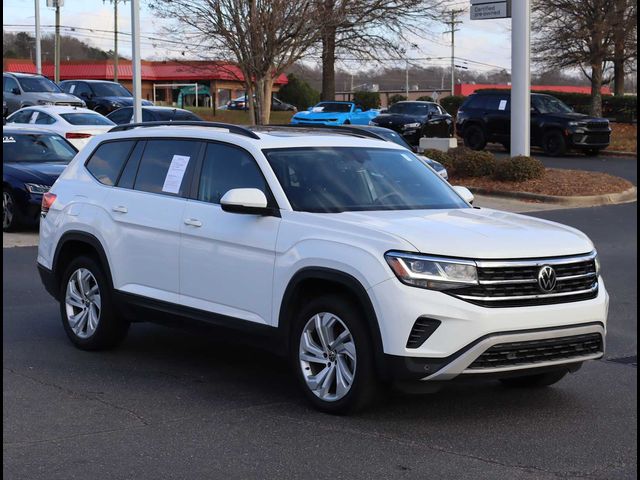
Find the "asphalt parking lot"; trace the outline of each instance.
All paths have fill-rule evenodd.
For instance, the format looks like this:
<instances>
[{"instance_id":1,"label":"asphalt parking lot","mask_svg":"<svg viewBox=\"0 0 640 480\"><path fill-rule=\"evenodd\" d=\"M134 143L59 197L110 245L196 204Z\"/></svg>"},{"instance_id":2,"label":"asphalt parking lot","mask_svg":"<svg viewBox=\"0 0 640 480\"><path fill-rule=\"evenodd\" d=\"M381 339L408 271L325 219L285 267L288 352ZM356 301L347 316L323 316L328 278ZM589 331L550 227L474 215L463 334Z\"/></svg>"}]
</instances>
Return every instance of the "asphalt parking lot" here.
<instances>
[{"instance_id":1,"label":"asphalt parking lot","mask_svg":"<svg viewBox=\"0 0 640 480\"><path fill-rule=\"evenodd\" d=\"M259 350L195 334L145 324L134 324L124 345L112 352L86 353L72 347L61 328L57 304L46 294L37 277L34 247L3 248L3 454L3 474L11 479L279 478L368 478L545 479L569 478L636 479L637 467L637 275L637 203L591 208L533 212L529 214L575 226L591 236L601 256L605 280L611 299L606 359L590 363L553 388L535 391L509 390L494 382L452 386L431 396L394 394L374 409L353 417L333 417L313 411L298 392L283 360ZM635 171L635 161L624 166Z\"/></svg>"}]
</instances>

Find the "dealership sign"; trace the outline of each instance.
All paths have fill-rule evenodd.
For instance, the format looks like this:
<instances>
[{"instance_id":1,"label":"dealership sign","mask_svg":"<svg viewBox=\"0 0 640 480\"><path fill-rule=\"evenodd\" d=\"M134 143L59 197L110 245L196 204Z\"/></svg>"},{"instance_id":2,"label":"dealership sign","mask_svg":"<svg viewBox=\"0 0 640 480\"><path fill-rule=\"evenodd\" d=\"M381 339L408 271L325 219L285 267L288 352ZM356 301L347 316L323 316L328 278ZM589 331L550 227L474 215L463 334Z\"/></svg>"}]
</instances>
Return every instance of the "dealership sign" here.
<instances>
[{"instance_id":1,"label":"dealership sign","mask_svg":"<svg viewBox=\"0 0 640 480\"><path fill-rule=\"evenodd\" d=\"M511 16L511 0L471 0L470 15L471 20L510 18Z\"/></svg>"}]
</instances>

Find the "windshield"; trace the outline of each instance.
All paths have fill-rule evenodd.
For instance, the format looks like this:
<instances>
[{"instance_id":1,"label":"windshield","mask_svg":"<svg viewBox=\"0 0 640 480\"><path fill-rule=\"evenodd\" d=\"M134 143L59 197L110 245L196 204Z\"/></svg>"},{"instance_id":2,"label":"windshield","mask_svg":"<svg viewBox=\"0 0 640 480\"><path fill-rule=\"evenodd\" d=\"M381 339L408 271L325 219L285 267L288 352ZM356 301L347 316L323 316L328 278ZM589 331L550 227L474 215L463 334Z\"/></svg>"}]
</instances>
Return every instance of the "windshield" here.
<instances>
[{"instance_id":1,"label":"windshield","mask_svg":"<svg viewBox=\"0 0 640 480\"><path fill-rule=\"evenodd\" d=\"M99 114L89 113L68 113L64 114L59 114L64 120L73 125L99 125L97 126L115 125L115 123L103 116Z\"/></svg>"},{"instance_id":2,"label":"windshield","mask_svg":"<svg viewBox=\"0 0 640 480\"><path fill-rule=\"evenodd\" d=\"M548 113L570 113L574 111L568 106L561 101L554 97L546 95L537 95L532 97L532 101L533 105L539 113L545 114Z\"/></svg>"},{"instance_id":3,"label":"windshield","mask_svg":"<svg viewBox=\"0 0 640 480\"><path fill-rule=\"evenodd\" d=\"M388 112L391 113L408 115L421 116L426 116L429 112L429 108L428 104L418 103L396 103L389 107Z\"/></svg>"},{"instance_id":4,"label":"windshield","mask_svg":"<svg viewBox=\"0 0 640 480\"><path fill-rule=\"evenodd\" d=\"M332 213L350 211L438 209L464 208L468 206L443 180L409 151L390 149L355 147L302 147L264 150L265 154L294 210L298 211Z\"/></svg>"},{"instance_id":5,"label":"windshield","mask_svg":"<svg viewBox=\"0 0 640 480\"><path fill-rule=\"evenodd\" d=\"M19 78L19 82L24 92L54 92L56 93L61 92L60 88L52 81L44 77L22 77L24 78Z\"/></svg>"},{"instance_id":6,"label":"windshield","mask_svg":"<svg viewBox=\"0 0 640 480\"><path fill-rule=\"evenodd\" d=\"M157 120L162 121L199 121L203 120L193 113L186 110L174 109L169 109L165 110L157 110L154 112Z\"/></svg>"},{"instance_id":7,"label":"windshield","mask_svg":"<svg viewBox=\"0 0 640 480\"><path fill-rule=\"evenodd\" d=\"M352 104L346 103L340 103L324 102L318 104L312 108L312 112L323 113L336 112L347 113L351 111Z\"/></svg>"},{"instance_id":8,"label":"windshield","mask_svg":"<svg viewBox=\"0 0 640 480\"><path fill-rule=\"evenodd\" d=\"M98 97L132 97L131 93L119 84L111 83L92 83L91 87L94 93Z\"/></svg>"},{"instance_id":9,"label":"windshield","mask_svg":"<svg viewBox=\"0 0 640 480\"><path fill-rule=\"evenodd\" d=\"M409 150L413 151L411 147L404 139L401 135L392 130L384 128L374 129L373 132L379 135L385 139L385 140L393 142Z\"/></svg>"},{"instance_id":10,"label":"windshield","mask_svg":"<svg viewBox=\"0 0 640 480\"><path fill-rule=\"evenodd\" d=\"M76 150L65 140L59 135L50 133L36 134L13 133L9 134L3 133L3 162L32 162L36 163L51 162L56 162L69 163L76 153Z\"/></svg>"}]
</instances>

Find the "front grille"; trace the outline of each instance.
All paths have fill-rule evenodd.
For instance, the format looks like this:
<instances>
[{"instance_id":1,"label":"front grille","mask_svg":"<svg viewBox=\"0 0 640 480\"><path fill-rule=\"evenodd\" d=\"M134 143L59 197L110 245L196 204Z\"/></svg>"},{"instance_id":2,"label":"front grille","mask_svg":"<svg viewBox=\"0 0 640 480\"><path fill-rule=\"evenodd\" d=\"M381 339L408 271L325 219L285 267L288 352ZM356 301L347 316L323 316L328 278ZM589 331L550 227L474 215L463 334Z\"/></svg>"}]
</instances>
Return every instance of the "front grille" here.
<instances>
[{"instance_id":1,"label":"front grille","mask_svg":"<svg viewBox=\"0 0 640 480\"><path fill-rule=\"evenodd\" d=\"M588 122L586 126L590 129L593 130L608 130L609 128L609 122L605 121L601 121L599 122Z\"/></svg>"},{"instance_id":2,"label":"front grille","mask_svg":"<svg viewBox=\"0 0 640 480\"><path fill-rule=\"evenodd\" d=\"M553 304L584 300L597 296L598 287L594 254L586 256L548 259L517 261L479 261L477 268L479 284L449 291L448 293L469 302L486 307L511 307ZM556 284L550 291L543 290L538 279L541 268L547 265L551 266L555 272Z\"/></svg>"},{"instance_id":3,"label":"front grille","mask_svg":"<svg viewBox=\"0 0 640 480\"><path fill-rule=\"evenodd\" d=\"M479 370L530 365L561 360L568 360L603 353L603 337L598 333L587 334L540 340L506 343L495 345L487 350L470 365L466 370Z\"/></svg>"},{"instance_id":4,"label":"front grille","mask_svg":"<svg viewBox=\"0 0 640 480\"><path fill-rule=\"evenodd\" d=\"M590 133L586 135L583 143L590 144L604 144L610 142L610 133Z\"/></svg>"}]
</instances>

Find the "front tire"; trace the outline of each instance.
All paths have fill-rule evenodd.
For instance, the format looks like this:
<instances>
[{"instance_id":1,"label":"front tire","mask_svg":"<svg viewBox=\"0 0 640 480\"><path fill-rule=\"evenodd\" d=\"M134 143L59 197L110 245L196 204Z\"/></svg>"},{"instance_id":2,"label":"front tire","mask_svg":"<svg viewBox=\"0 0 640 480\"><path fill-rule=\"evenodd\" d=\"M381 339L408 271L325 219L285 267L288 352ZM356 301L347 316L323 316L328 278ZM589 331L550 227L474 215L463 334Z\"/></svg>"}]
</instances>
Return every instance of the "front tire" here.
<instances>
[{"instance_id":1,"label":"front tire","mask_svg":"<svg viewBox=\"0 0 640 480\"><path fill-rule=\"evenodd\" d=\"M291 362L303 392L316 409L330 414L345 414L361 410L373 402L377 392L378 382L375 372L372 348L362 311L351 300L339 295L323 295L312 300L300 309L294 320L291 347Z\"/></svg>"},{"instance_id":2,"label":"front tire","mask_svg":"<svg viewBox=\"0 0 640 480\"><path fill-rule=\"evenodd\" d=\"M555 157L559 156L563 156L567 151L567 147L565 139L561 132L557 130L553 130L545 133L542 140L542 146L544 151L546 155Z\"/></svg>"},{"instance_id":3,"label":"front tire","mask_svg":"<svg viewBox=\"0 0 640 480\"><path fill-rule=\"evenodd\" d=\"M485 148L487 142L485 134L481 127L475 125L471 125L464 129L464 145L469 148L476 151L481 150Z\"/></svg>"},{"instance_id":4,"label":"front tire","mask_svg":"<svg viewBox=\"0 0 640 480\"><path fill-rule=\"evenodd\" d=\"M18 212L13 194L11 191L5 188L3 191L3 232L9 232L14 231L19 222L18 216Z\"/></svg>"},{"instance_id":5,"label":"front tire","mask_svg":"<svg viewBox=\"0 0 640 480\"><path fill-rule=\"evenodd\" d=\"M501 383L507 387L518 388L543 388L555 384L565 377L568 371L564 370L559 371L554 371L540 374L506 378L500 379Z\"/></svg>"},{"instance_id":6,"label":"front tire","mask_svg":"<svg viewBox=\"0 0 640 480\"><path fill-rule=\"evenodd\" d=\"M112 348L118 345L125 337L130 323L119 317L113 304L112 293L105 274L99 264L93 257L82 256L75 259L68 265L62 277L60 296L60 309L63 326L68 337L75 346L84 350L102 350Z\"/></svg>"}]
</instances>

